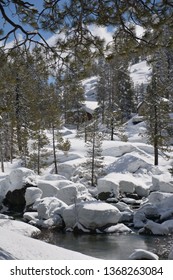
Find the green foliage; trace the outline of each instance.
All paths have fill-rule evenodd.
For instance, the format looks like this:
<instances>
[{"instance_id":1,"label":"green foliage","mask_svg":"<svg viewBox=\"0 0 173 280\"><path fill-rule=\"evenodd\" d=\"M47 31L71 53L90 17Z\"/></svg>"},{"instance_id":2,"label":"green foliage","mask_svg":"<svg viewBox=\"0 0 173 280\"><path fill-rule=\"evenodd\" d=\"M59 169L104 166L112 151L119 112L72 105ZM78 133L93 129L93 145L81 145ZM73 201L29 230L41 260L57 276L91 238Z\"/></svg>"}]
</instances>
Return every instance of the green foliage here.
<instances>
[{"instance_id":1,"label":"green foliage","mask_svg":"<svg viewBox=\"0 0 173 280\"><path fill-rule=\"evenodd\" d=\"M61 150L65 153L69 151L71 146L71 144L69 140L67 139L65 139L61 137L59 140L58 145L57 143L57 148L58 146L59 150Z\"/></svg>"},{"instance_id":2,"label":"green foliage","mask_svg":"<svg viewBox=\"0 0 173 280\"><path fill-rule=\"evenodd\" d=\"M103 169L103 163L102 148L102 144L103 136L101 132L99 132L97 123L95 120L90 124L88 125L87 130L87 140L86 145L87 153L86 157L87 157L86 161L82 166L84 167L85 171L84 176L86 180L89 180L89 182L92 186L96 186L98 177L101 176Z\"/></svg>"}]
</instances>

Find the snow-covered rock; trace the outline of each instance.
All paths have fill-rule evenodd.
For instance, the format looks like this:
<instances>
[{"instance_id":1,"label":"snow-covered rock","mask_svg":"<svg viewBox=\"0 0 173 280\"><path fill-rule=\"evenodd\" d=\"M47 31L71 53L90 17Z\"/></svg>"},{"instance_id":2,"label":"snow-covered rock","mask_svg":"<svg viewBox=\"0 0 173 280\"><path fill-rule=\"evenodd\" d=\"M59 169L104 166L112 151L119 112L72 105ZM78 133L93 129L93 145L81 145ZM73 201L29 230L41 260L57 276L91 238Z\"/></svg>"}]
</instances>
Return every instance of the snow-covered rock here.
<instances>
[{"instance_id":1,"label":"snow-covered rock","mask_svg":"<svg viewBox=\"0 0 173 280\"><path fill-rule=\"evenodd\" d=\"M36 212L25 212L23 215L23 219L28 222L33 221L39 220L38 219L38 213Z\"/></svg>"},{"instance_id":2,"label":"snow-covered rock","mask_svg":"<svg viewBox=\"0 0 173 280\"><path fill-rule=\"evenodd\" d=\"M145 234L146 233L150 233L154 235L167 235L169 234L169 230L167 226L168 225L163 224L159 224L151 220L147 220L147 222L142 229L139 230L139 233Z\"/></svg>"},{"instance_id":3,"label":"snow-covered rock","mask_svg":"<svg viewBox=\"0 0 173 280\"><path fill-rule=\"evenodd\" d=\"M142 228L144 227L147 220L147 219L144 213L139 211L137 211L134 215L133 220L134 228Z\"/></svg>"},{"instance_id":4,"label":"snow-covered rock","mask_svg":"<svg viewBox=\"0 0 173 280\"><path fill-rule=\"evenodd\" d=\"M28 236L36 235L40 233L40 230L37 228L33 226L23 222L15 220L5 219L0 219L0 227L3 228L7 229L11 231L19 233L23 235Z\"/></svg>"},{"instance_id":5,"label":"snow-covered rock","mask_svg":"<svg viewBox=\"0 0 173 280\"><path fill-rule=\"evenodd\" d=\"M135 249L129 257L128 259L133 260L157 260L160 258L157 255L149 251L142 249Z\"/></svg>"},{"instance_id":6,"label":"snow-covered rock","mask_svg":"<svg viewBox=\"0 0 173 280\"><path fill-rule=\"evenodd\" d=\"M148 202L144 204L134 213L134 220L133 218L134 227L136 228L140 228L144 227L147 221L147 219L158 219L160 216L160 214L157 206L152 204Z\"/></svg>"},{"instance_id":7,"label":"snow-covered rock","mask_svg":"<svg viewBox=\"0 0 173 280\"><path fill-rule=\"evenodd\" d=\"M148 186L137 185L136 187L135 185L135 193L140 197L147 197L149 195L150 187Z\"/></svg>"},{"instance_id":8,"label":"snow-covered rock","mask_svg":"<svg viewBox=\"0 0 173 280\"><path fill-rule=\"evenodd\" d=\"M141 169L151 170L152 168L152 164L149 163L143 159L139 156L137 156L130 154L126 154L122 156L108 167L106 170L110 169L109 170L109 172L119 172L123 173L127 172L131 173L135 173Z\"/></svg>"},{"instance_id":9,"label":"snow-covered rock","mask_svg":"<svg viewBox=\"0 0 173 280\"><path fill-rule=\"evenodd\" d=\"M173 194L169 193L167 193L156 191L157 192L152 192L148 197L148 201L152 204L154 204L160 207L160 205L165 206L166 206L165 209L172 208L173 204Z\"/></svg>"},{"instance_id":10,"label":"snow-covered rock","mask_svg":"<svg viewBox=\"0 0 173 280\"><path fill-rule=\"evenodd\" d=\"M131 213L132 212L134 212L130 209L129 205L128 205L125 203L121 201L119 201L119 202L115 204L116 208L118 208L120 212L127 211Z\"/></svg>"},{"instance_id":11,"label":"snow-covered rock","mask_svg":"<svg viewBox=\"0 0 173 280\"><path fill-rule=\"evenodd\" d=\"M0 242L0 257L2 254L1 252L5 252L6 258L8 255L8 260L12 255L12 259L27 260L91 260L89 259L94 260L95 258L76 252L69 250L37 240L26 236L22 236L22 235L15 232L12 234L10 230L6 230L5 228L0 227L0 237L1 235Z\"/></svg>"},{"instance_id":12,"label":"snow-covered rock","mask_svg":"<svg viewBox=\"0 0 173 280\"><path fill-rule=\"evenodd\" d=\"M57 214L61 214L63 211L67 206L67 204L66 204L57 198L55 197L48 197L40 200L40 202L37 206L38 216L39 219L45 219L45 220L50 218L51 217L56 213Z\"/></svg>"},{"instance_id":13,"label":"snow-covered rock","mask_svg":"<svg viewBox=\"0 0 173 280\"><path fill-rule=\"evenodd\" d=\"M71 184L66 186L59 189L56 195L56 197L64 202L68 205L70 205L81 201L88 200L93 200L92 196L89 193L87 189L83 184L77 183L73 183Z\"/></svg>"},{"instance_id":14,"label":"snow-covered rock","mask_svg":"<svg viewBox=\"0 0 173 280\"><path fill-rule=\"evenodd\" d=\"M26 206L28 206L34 204L34 203L37 199L41 198L42 194L42 192L39 188L35 187L31 187L27 188L25 192L25 196Z\"/></svg>"},{"instance_id":15,"label":"snow-covered rock","mask_svg":"<svg viewBox=\"0 0 173 280\"><path fill-rule=\"evenodd\" d=\"M34 171L31 170L23 167L15 169L7 176L6 181L6 183L8 187L7 191L6 189L6 194L8 191L12 191L11 192L15 190L20 189L27 185L27 184L29 185L36 186L36 176L34 172Z\"/></svg>"},{"instance_id":16,"label":"snow-covered rock","mask_svg":"<svg viewBox=\"0 0 173 280\"><path fill-rule=\"evenodd\" d=\"M42 191L42 198L47 197L51 197L56 196L58 189L58 188L54 182L55 181L42 180L38 180L37 184L38 188Z\"/></svg>"},{"instance_id":17,"label":"snow-covered rock","mask_svg":"<svg viewBox=\"0 0 173 280\"><path fill-rule=\"evenodd\" d=\"M63 176L58 174L49 174L51 173L41 176L41 179L43 180L50 181L54 181L65 180L67 179Z\"/></svg>"},{"instance_id":18,"label":"snow-covered rock","mask_svg":"<svg viewBox=\"0 0 173 280\"><path fill-rule=\"evenodd\" d=\"M86 228L92 230L96 230L97 228L101 228L117 224L121 216L121 214L119 210L114 206L103 202L95 201L96 202L90 201L92 202L83 202L67 207L63 212L63 218L67 229L72 227L72 230L77 222L84 226Z\"/></svg>"},{"instance_id":19,"label":"snow-covered rock","mask_svg":"<svg viewBox=\"0 0 173 280\"><path fill-rule=\"evenodd\" d=\"M132 231L132 230L122 223L117 223L119 224L115 225L109 227L104 230L105 233L131 233Z\"/></svg>"},{"instance_id":20,"label":"snow-covered rock","mask_svg":"<svg viewBox=\"0 0 173 280\"><path fill-rule=\"evenodd\" d=\"M117 143L115 147L115 143L112 147L107 147L107 145L103 143L103 153L102 151L103 156L120 157L127 153L129 153L135 150L135 147L130 143L124 143L118 142L118 145ZM110 146L110 144L108 145Z\"/></svg>"},{"instance_id":21,"label":"snow-covered rock","mask_svg":"<svg viewBox=\"0 0 173 280\"><path fill-rule=\"evenodd\" d=\"M56 183L56 187L59 189L63 188L64 187L72 184L72 181L65 179L60 179L62 180L58 180Z\"/></svg>"},{"instance_id":22,"label":"snow-covered rock","mask_svg":"<svg viewBox=\"0 0 173 280\"><path fill-rule=\"evenodd\" d=\"M116 178L112 177L108 176L110 177L105 176L104 178L100 178L97 183L98 194L105 193L110 193L110 197L119 197L119 185L116 181Z\"/></svg>"},{"instance_id":23,"label":"snow-covered rock","mask_svg":"<svg viewBox=\"0 0 173 280\"><path fill-rule=\"evenodd\" d=\"M163 226L168 228L169 232L169 233L173 233L173 218L172 220L168 220L163 222L162 224Z\"/></svg>"},{"instance_id":24,"label":"snow-covered rock","mask_svg":"<svg viewBox=\"0 0 173 280\"><path fill-rule=\"evenodd\" d=\"M172 178L170 173L165 173L167 174L155 175L152 177L152 184L150 188L151 191L157 191L169 193L173 193L173 178Z\"/></svg>"},{"instance_id":25,"label":"snow-covered rock","mask_svg":"<svg viewBox=\"0 0 173 280\"><path fill-rule=\"evenodd\" d=\"M59 164L58 169L59 174L62 175L68 179L70 179L75 171L77 167L78 167L86 160L82 158L78 158L80 159L73 160L69 160L65 162Z\"/></svg>"},{"instance_id":26,"label":"snow-covered rock","mask_svg":"<svg viewBox=\"0 0 173 280\"><path fill-rule=\"evenodd\" d=\"M120 186L120 192L125 193L134 193L135 191L135 184L132 182L127 181L129 180L124 180L120 181L119 188Z\"/></svg>"},{"instance_id":27,"label":"snow-covered rock","mask_svg":"<svg viewBox=\"0 0 173 280\"><path fill-rule=\"evenodd\" d=\"M122 212L121 211L121 216L119 222L122 223L132 223L133 222L133 218L134 214L132 210L132 212L126 211Z\"/></svg>"},{"instance_id":28,"label":"snow-covered rock","mask_svg":"<svg viewBox=\"0 0 173 280\"><path fill-rule=\"evenodd\" d=\"M34 221L35 220L30 221L31 224L32 222L32 224L42 228L50 229L51 228L56 228L54 227L61 229L65 226L64 225L62 218L59 214L54 214L54 215L46 220L39 219Z\"/></svg>"}]
</instances>

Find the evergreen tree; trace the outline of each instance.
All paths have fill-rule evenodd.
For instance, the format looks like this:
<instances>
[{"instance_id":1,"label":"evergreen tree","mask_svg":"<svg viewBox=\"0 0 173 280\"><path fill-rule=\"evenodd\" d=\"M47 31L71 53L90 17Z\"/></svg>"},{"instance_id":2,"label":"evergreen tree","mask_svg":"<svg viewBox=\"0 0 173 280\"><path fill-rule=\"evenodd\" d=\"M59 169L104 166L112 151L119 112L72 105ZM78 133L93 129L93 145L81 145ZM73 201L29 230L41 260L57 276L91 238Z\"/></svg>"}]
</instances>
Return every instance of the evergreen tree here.
<instances>
[{"instance_id":1,"label":"evergreen tree","mask_svg":"<svg viewBox=\"0 0 173 280\"><path fill-rule=\"evenodd\" d=\"M145 102L146 102L146 107L145 116L147 128L147 135L149 143L153 145L154 149L154 164L158 166L159 160L158 162L159 156L159 150L167 150L170 144L170 138L172 135L171 122L169 112L170 114L170 104L169 100L165 98L165 80L162 74L163 68L160 67L160 58L161 57L157 56L155 62L154 60L152 78L147 90Z\"/></svg>"},{"instance_id":2,"label":"evergreen tree","mask_svg":"<svg viewBox=\"0 0 173 280\"><path fill-rule=\"evenodd\" d=\"M103 165L102 146L102 138L103 140L102 132L101 134L98 130L98 127L96 122L94 119L93 123L88 126L88 139L86 143L87 153L87 159L85 163L83 166L86 170L85 174L85 178L91 182L91 186L95 186L97 184L97 180L100 175L101 175L103 169Z\"/></svg>"}]
</instances>

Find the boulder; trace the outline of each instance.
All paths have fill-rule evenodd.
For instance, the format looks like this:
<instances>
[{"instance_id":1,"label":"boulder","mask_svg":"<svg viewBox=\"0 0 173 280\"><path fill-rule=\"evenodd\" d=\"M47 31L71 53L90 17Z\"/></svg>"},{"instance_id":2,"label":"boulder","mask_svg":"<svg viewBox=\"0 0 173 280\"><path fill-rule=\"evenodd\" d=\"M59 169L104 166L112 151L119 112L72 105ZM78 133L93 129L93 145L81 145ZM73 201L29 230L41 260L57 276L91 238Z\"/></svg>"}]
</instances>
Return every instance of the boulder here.
<instances>
[{"instance_id":1,"label":"boulder","mask_svg":"<svg viewBox=\"0 0 173 280\"><path fill-rule=\"evenodd\" d=\"M127 233L132 233L132 230L122 223L117 223L119 224L115 225L109 227L104 230L105 233L120 233L118 234Z\"/></svg>"},{"instance_id":2,"label":"boulder","mask_svg":"<svg viewBox=\"0 0 173 280\"><path fill-rule=\"evenodd\" d=\"M152 177L152 184L150 188L151 191L158 191L168 193L173 193L173 180L170 173L165 173L167 174L155 175Z\"/></svg>"},{"instance_id":3,"label":"boulder","mask_svg":"<svg viewBox=\"0 0 173 280\"><path fill-rule=\"evenodd\" d=\"M72 205L63 210L63 218L67 229L68 228L74 228L76 223L80 223L81 225L87 229L94 230L101 228L108 227L108 226L117 224L121 216L121 214L119 210L114 206L100 201L93 201L89 202L82 202L75 205Z\"/></svg>"},{"instance_id":4,"label":"boulder","mask_svg":"<svg viewBox=\"0 0 173 280\"><path fill-rule=\"evenodd\" d=\"M22 168L22 167L14 170L8 175L6 179L6 183L8 187L7 192L9 191L14 192L12 191L17 190L23 188L27 186L36 186L36 177L35 173L31 170L26 168Z\"/></svg>"},{"instance_id":5,"label":"boulder","mask_svg":"<svg viewBox=\"0 0 173 280\"><path fill-rule=\"evenodd\" d=\"M59 188L55 186L55 184L51 181L42 180L38 180L37 184L38 188L42 191L42 198L47 197L51 197L56 196L57 192Z\"/></svg>"},{"instance_id":6,"label":"boulder","mask_svg":"<svg viewBox=\"0 0 173 280\"><path fill-rule=\"evenodd\" d=\"M144 227L147 220L145 214L143 212L139 211L135 212L134 215L133 220L134 228L142 228Z\"/></svg>"},{"instance_id":7,"label":"boulder","mask_svg":"<svg viewBox=\"0 0 173 280\"><path fill-rule=\"evenodd\" d=\"M33 226L23 222L15 220L5 219L0 219L0 227L4 227L2 228L6 229L10 231L13 231L26 236L31 236L40 234L40 230L37 228Z\"/></svg>"},{"instance_id":8,"label":"boulder","mask_svg":"<svg viewBox=\"0 0 173 280\"><path fill-rule=\"evenodd\" d=\"M134 183L132 182L127 181L129 180L121 180L119 184L120 192L123 193L134 193L135 191L135 187L136 187Z\"/></svg>"},{"instance_id":9,"label":"boulder","mask_svg":"<svg viewBox=\"0 0 173 280\"><path fill-rule=\"evenodd\" d=\"M36 186L36 177L35 173L31 170L26 168L20 168L13 170L6 178L4 183L3 181L3 187L5 183L6 189L4 195L3 204L7 207L9 211L16 212L23 212L25 208L26 205L25 194L27 188Z\"/></svg>"},{"instance_id":10,"label":"boulder","mask_svg":"<svg viewBox=\"0 0 173 280\"><path fill-rule=\"evenodd\" d=\"M37 204L38 218L40 219L44 219L46 220L53 216L55 214L61 214L63 211L67 206L67 204L66 204L57 198L55 197L48 197L43 199L42 199L38 205Z\"/></svg>"},{"instance_id":11,"label":"boulder","mask_svg":"<svg viewBox=\"0 0 173 280\"><path fill-rule=\"evenodd\" d=\"M61 188L62 189L59 189L56 195L56 197L64 202L68 205L69 205L83 201L88 200L93 200L92 196L89 193L87 189L83 184L79 183L71 183L71 184Z\"/></svg>"},{"instance_id":12,"label":"boulder","mask_svg":"<svg viewBox=\"0 0 173 280\"><path fill-rule=\"evenodd\" d=\"M25 195L26 187L25 187L21 189L17 189L13 191L8 191L4 200L3 199L3 203L7 208L8 206L8 210L12 212L19 212L19 213L23 212L26 206Z\"/></svg>"},{"instance_id":13,"label":"boulder","mask_svg":"<svg viewBox=\"0 0 173 280\"><path fill-rule=\"evenodd\" d=\"M31 187L27 188L25 192L25 196L26 206L30 206L30 205L34 204L37 199L41 198L42 194L42 192L39 188L35 187Z\"/></svg>"},{"instance_id":14,"label":"boulder","mask_svg":"<svg viewBox=\"0 0 173 280\"><path fill-rule=\"evenodd\" d=\"M106 193L107 194L106 196L106 200L108 197L109 194L109 197L117 197L115 198L119 197L119 185L116 181L115 183L115 178L107 177L105 176L104 178L100 178L97 183L98 195L100 198L102 193Z\"/></svg>"},{"instance_id":15,"label":"boulder","mask_svg":"<svg viewBox=\"0 0 173 280\"><path fill-rule=\"evenodd\" d=\"M135 186L135 192L140 198L144 197L148 197L150 189L149 187L137 186L139 185Z\"/></svg>"},{"instance_id":16,"label":"boulder","mask_svg":"<svg viewBox=\"0 0 173 280\"><path fill-rule=\"evenodd\" d=\"M142 249L135 249L129 257L128 259L131 260L157 260L160 258L157 255L149 251Z\"/></svg>"},{"instance_id":17,"label":"boulder","mask_svg":"<svg viewBox=\"0 0 173 280\"><path fill-rule=\"evenodd\" d=\"M167 226L164 224L159 224L153 221L149 220L147 220L147 222L142 229L139 230L139 233L146 234L161 235L167 235L169 234L169 230Z\"/></svg>"}]
</instances>

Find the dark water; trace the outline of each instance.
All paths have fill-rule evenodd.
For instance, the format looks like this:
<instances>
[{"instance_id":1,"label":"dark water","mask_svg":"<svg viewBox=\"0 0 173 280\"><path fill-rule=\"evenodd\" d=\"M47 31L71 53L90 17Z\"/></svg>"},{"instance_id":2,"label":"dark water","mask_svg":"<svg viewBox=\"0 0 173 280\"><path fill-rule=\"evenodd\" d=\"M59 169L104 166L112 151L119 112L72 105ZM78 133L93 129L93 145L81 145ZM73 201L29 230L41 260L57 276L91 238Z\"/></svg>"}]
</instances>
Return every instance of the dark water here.
<instances>
[{"instance_id":1,"label":"dark water","mask_svg":"<svg viewBox=\"0 0 173 280\"><path fill-rule=\"evenodd\" d=\"M49 231L45 230L39 237L39 239L58 246L75 251L88 255L99 258L104 259L108 259L121 260L128 259L128 256L132 253L134 249L143 249L148 250L158 255L160 259L167 259L170 249L173 243L173 236L156 236L138 235L137 233L131 234L123 234L119 235L115 234L76 234L69 232L65 233L54 230Z\"/></svg>"}]
</instances>

